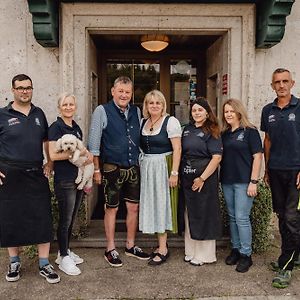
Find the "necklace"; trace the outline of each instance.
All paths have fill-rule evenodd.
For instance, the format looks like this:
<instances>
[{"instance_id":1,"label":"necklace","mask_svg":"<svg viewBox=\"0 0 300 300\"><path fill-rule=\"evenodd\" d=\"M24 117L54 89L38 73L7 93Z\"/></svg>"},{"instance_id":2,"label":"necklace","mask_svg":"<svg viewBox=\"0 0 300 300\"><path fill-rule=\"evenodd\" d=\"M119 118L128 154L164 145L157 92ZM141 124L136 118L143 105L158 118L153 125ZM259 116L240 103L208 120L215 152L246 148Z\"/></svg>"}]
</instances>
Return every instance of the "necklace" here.
<instances>
[{"instance_id":1,"label":"necklace","mask_svg":"<svg viewBox=\"0 0 300 300\"><path fill-rule=\"evenodd\" d=\"M150 119L151 125L149 131L152 132L155 124L162 118L160 117L154 122L152 122L151 116Z\"/></svg>"}]
</instances>

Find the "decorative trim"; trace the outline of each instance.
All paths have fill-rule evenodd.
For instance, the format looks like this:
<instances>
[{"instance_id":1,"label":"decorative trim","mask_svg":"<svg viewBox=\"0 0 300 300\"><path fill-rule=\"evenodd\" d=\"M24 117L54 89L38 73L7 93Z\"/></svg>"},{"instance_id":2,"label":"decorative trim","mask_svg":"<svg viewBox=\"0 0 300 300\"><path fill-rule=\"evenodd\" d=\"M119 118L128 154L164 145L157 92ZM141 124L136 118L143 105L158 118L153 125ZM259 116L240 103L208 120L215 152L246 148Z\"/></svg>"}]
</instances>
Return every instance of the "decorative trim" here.
<instances>
[{"instance_id":1,"label":"decorative trim","mask_svg":"<svg viewBox=\"0 0 300 300\"><path fill-rule=\"evenodd\" d=\"M135 3L145 3L149 2L166 3L246 3L256 3L257 9L256 48L268 48L272 47L281 41L284 35L286 22L286 18L290 13L295 0L269 0L197 0L163 0L165 1L147 0L142 1L134 0L129 1L123 0L116 1L114 2L124 3L128 2ZM80 3L93 2L104 3L113 1L97 0L43 0L28 0L29 10L32 15L34 35L38 43L45 47L58 47L59 25L59 11L58 2L76 2Z\"/></svg>"},{"instance_id":2,"label":"decorative trim","mask_svg":"<svg viewBox=\"0 0 300 300\"><path fill-rule=\"evenodd\" d=\"M286 18L290 13L295 0L285 0L284 2L281 0L270 0L266 1L261 1L257 5L257 17L256 40L256 48L271 48L282 40L285 32Z\"/></svg>"},{"instance_id":3,"label":"decorative trim","mask_svg":"<svg viewBox=\"0 0 300 300\"><path fill-rule=\"evenodd\" d=\"M36 39L38 43L45 47L58 47L59 43L58 42L59 31L58 18L59 14L58 9L58 0L28 0L29 10L32 15L33 28L33 32Z\"/></svg>"}]
</instances>

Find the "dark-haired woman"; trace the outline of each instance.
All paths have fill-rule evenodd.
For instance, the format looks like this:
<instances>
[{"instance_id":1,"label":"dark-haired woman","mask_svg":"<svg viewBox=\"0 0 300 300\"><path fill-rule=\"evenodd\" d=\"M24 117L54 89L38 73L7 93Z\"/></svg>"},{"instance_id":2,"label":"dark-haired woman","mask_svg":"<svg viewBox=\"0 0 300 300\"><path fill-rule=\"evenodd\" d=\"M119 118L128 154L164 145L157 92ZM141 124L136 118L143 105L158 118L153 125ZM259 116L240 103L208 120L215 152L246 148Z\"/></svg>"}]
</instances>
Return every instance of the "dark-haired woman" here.
<instances>
[{"instance_id":1,"label":"dark-haired woman","mask_svg":"<svg viewBox=\"0 0 300 300\"><path fill-rule=\"evenodd\" d=\"M183 191L186 206L185 219L185 255L184 260L195 266L200 266L206 263L212 263L216 261L216 239L221 237L221 223L220 208L218 196L218 178L217 169L221 160L222 154L222 144L218 122L208 102L203 98L198 97L191 105L190 110L191 123L184 128L182 135L182 151L181 174L181 184Z\"/></svg>"}]
</instances>

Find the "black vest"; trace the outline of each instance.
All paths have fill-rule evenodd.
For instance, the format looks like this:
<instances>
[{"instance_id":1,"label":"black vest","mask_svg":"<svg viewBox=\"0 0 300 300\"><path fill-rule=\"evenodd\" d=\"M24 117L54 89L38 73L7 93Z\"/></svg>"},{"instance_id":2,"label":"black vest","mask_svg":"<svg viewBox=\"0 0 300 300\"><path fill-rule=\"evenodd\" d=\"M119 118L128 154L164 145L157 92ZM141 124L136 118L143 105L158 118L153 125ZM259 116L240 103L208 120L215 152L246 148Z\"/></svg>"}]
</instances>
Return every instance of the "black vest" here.
<instances>
[{"instance_id":1,"label":"black vest","mask_svg":"<svg viewBox=\"0 0 300 300\"><path fill-rule=\"evenodd\" d=\"M124 113L117 107L113 101L103 105L103 106L107 116L107 125L102 134L101 143L101 159L103 163L110 163L125 167L129 167L138 164L139 147L140 139L139 133L140 129L140 124L137 111L137 107L130 105L127 120Z\"/></svg>"}]
</instances>

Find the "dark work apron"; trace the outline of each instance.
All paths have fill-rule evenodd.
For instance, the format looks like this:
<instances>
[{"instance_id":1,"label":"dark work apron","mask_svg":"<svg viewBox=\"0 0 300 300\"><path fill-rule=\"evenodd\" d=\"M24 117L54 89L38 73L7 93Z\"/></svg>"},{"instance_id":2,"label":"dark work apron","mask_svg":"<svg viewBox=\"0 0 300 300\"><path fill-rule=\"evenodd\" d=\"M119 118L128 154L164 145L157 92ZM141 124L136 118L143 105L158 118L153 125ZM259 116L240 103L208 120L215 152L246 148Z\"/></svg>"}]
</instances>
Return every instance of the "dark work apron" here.
<instances>
[{"instance_id":1,"label":"dark work apron","mask_svg":"<svg viewBox=\"0 0 300 300\"><path fill-rule=\"evenodd\" d=\"M9 163L0 161L0 170L6 177L2 179L4 185L0 185L0 247L13 247L44 243L52 241L52 226L51 203L51 197L49 188L48 179L44 176L42 167L40 165L28 164L18 164L10 162Z\"/></svg>"},{"instance_id":2,"label":"dark work apron","mask_svg":"<svg viewBox=\"0 0 300 300\"><path fill-rule=\"evenodd\" d=\"M207 166L210 160L209 158L183 158L181 165L181 185L187 209L191 238L197 240L213 240L221 238L222 234L222 230L220 208L218 193L218 174L217 170L206 180L200 192L196 191L192 191L193 180L201 175Z\"/></svg>"}]
</instances>

